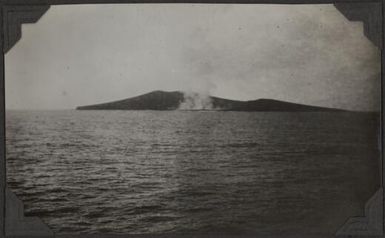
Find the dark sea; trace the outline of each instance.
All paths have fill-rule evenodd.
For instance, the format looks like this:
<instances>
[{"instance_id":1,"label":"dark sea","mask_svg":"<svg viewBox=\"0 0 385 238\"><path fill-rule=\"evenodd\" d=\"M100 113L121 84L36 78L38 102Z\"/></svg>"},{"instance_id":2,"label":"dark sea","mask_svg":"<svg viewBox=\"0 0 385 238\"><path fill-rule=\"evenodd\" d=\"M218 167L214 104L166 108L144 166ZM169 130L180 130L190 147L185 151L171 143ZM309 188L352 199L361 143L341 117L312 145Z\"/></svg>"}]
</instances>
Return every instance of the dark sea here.
<instances>
[{"instance_id":1,"label":"dark sea","mask_svg":"<svg viewBox=\"0 0 385 238\"><path fill-rule=\"evenodd\" d=\"M24 203L26 216L38 216L56 233L165 233L288 234L334 234L350 216L363 216L365 203L379 187L379 116L373 113L329 112L226 112L204 111L7 111L6 122L7 177L9 186Z\"/></svg>"}]
</instances>

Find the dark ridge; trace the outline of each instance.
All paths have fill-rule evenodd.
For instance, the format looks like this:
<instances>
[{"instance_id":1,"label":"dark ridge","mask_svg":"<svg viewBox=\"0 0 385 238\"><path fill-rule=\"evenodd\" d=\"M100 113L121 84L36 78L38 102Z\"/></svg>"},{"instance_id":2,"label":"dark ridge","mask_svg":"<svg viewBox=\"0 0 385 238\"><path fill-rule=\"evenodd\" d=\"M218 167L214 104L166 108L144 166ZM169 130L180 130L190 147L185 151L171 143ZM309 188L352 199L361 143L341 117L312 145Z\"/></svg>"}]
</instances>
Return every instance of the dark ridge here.
<instances>
[{"instance_id":1,"label":"dark ridge","mask_svg":"<svg viewBox=\"0 0 385 238\"><path fill-rule=\"evenodd\" d=\"M172 92L154 91L149 93L134 97L122 100L105 103L93 105L77 107L77 110L177 110L184 98L184 94L178 91Z\"/></svg>"},{"instance_id":2,"label":"dark ridge","mask_svg":"<svg viewBox=\"0 0 385 238\"><path fill-rule=\"evenodd\" d=\"M160 91L154 91L149 93L134 97L122 100L99 104L77 107L76 110L177 110L182 102L184 101L184 93L177 91L170 92ZM212 105L212 110L229 111L305 111L344 111L339 109L312 106L287 102L269 99L261 99L249 101L242 101L225 99L217 97L210 97Z\"/></svg>"}]
</instances>

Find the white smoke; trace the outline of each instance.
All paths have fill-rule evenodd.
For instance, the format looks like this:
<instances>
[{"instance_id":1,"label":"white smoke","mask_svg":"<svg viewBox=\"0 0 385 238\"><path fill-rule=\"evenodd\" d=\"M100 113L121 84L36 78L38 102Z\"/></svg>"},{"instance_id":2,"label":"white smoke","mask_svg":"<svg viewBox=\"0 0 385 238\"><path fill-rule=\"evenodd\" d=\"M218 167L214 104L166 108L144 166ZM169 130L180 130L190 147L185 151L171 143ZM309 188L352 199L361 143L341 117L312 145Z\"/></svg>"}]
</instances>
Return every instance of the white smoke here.
<instances>
[{"instance_id":1,"label":"white smoke","mask_svg":"<svg viewBox=\"0 0 385 238\"><path fill-rule=\"evenodd\" d=\"M213 110L215 109L213 105L212 100L208 94L199 93L193 92L184 92L184 98L182 102L181 102L179 106L179 110Z\"/></svg>"}]
</instances>

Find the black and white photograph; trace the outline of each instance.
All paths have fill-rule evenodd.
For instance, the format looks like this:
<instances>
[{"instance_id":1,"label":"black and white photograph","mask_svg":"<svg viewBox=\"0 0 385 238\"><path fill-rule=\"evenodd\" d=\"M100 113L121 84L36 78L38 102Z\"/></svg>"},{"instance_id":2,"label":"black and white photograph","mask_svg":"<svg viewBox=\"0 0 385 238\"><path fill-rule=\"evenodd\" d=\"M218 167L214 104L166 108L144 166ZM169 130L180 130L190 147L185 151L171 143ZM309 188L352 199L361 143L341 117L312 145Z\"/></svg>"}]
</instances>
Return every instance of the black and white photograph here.
<instances>
[{"instance_id":1,"label":"black and white photograph","mask_svg":"<svg viewBox=\"0 0 385 238\"><path fill-rule=\"evenodd\" d=\"M21 201L25 218L36 217L54 234L195 234L218 234L263 236L268 235L307 235L332 236L341 230L351 217L365 217L367 204L380 188L382 172L381 151L381 49L372 39L365 22L348 18L348 13L333 4L99 4L50 6L36 23L22 24L21 38L5 55L5 105L6 173L8 190Z\"/></svg>"}]
</instances>

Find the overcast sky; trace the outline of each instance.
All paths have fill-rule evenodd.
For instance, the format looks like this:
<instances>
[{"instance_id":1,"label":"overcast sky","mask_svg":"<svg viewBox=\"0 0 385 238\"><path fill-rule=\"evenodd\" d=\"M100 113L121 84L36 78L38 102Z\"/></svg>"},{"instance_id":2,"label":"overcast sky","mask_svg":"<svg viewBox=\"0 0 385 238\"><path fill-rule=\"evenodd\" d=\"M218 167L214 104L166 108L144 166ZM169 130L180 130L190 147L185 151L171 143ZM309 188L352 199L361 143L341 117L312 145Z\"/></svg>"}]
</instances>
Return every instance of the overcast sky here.
<instances>
[{"instance_id":1,"label":"overcast sky","mask_svg":"<svg viewBox=\"0 0 385 238\"><path fill-rule=\"evenodd\" d=\"M69 109L77 106L105 102L134 96L154 90L179 90L196 91L231 99L247 100L262 98L269 98L307 104L356 110L375 110L379 107L380 69L380 51L364 36L362 23L349 21L331 5L218 5L164 4L160 5L144 4L132 5L92 5L54 6L35 24L25 24L22 28L22 38L6 56L6 109Z\"/></svg>"}]
</instances>

